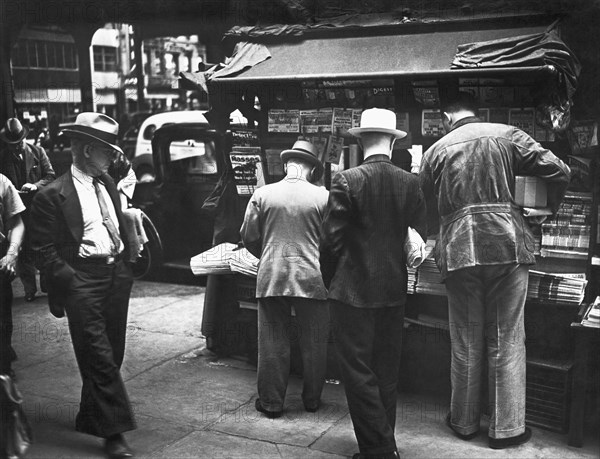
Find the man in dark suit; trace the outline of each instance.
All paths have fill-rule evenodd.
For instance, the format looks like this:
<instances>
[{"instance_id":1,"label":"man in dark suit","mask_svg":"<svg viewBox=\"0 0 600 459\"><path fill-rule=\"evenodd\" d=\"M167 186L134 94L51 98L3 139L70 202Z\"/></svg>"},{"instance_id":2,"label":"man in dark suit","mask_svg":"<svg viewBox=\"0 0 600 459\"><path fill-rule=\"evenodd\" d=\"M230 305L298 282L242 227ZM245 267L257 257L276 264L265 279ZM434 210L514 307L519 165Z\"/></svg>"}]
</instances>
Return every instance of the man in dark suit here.
<instances>
[{"instance_id":1,"label":"man in dark suit","mask_svg":"<svg viewBox=\"0 0 600 459\"><path fill-rule=\"evenodd\" d=\"M386 459L399 457L394 435L396 412L396 396L407 285L406 257L403 248L409 226L415 228L426 239L426 208L417 177L391 164L391 155L394 141L407 135L396 129L396 117L393 111L374 108L363 111L360 127L349 130L362 146L365 159L361 165L338 173L333 178L320 241L320 264L324 282L329 289L331 324L338 353L341 374L360 453L354 455L355 459L371 458Z\"/></svg>"},{"instance_id":2,"label":"man in dark suit","mask_svg":"<svg viewBox=\"0 0 600 459\"><path fill-rule=\"evenodd\" d=\"M25 140L29 131L28 126L23 126L17 118L9 118L0 132L0 139L5 144L0 157L0 173L8 177L20 194L25 205L29 209L33 197L37 191L55 179L55 173L45 150L41 147L29 144ZM30 243L29 233L26 231L22 249L18 256L17 271L24 287L26 301L33 301L37 292L36 279L36 273ZM26 226L28 226L29 210L25 211L22 217ZM44 283L41 278L40 283Z\"/></svg>"},{"instance_id":3,"label":"man in dark suit","mask_svg":"<svg viewBox=\"0 0 600 459\"><path fill-rule=\"evenodd\" d=\"M56 317L62 317L66 309L73 346L83 382L80 407L76 420L76 430L105 439L105 450L109 457L123 458L133 456L121 433L135 428L133 415L120 372L124 354L128 306L132 282L131 268L125 263L129 251L117 189L113 181L106 173L111 162L121 150L116 146L118 125L112 118L102 114L85 112L77 117L75 125L64 131L71 139L73 164L70 170L39 192L34 198L31 214L32 245L46 271L50 310Z\"/></svg>"}]
</instances>

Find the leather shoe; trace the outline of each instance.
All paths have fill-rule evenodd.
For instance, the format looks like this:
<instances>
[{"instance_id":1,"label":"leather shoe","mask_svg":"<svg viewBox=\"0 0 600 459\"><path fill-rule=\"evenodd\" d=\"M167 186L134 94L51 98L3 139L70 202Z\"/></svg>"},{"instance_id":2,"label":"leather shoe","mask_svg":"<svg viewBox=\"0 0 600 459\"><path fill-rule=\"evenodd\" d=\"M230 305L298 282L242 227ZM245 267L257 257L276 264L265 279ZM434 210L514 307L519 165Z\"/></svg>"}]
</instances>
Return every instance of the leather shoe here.
<instances>
[{"instance_id":1,"label":"leather shoe","mask_svg":"<svg viewBox=\"0 0 600 459\"><path fill-rule=\"evenodd\" d=\"M453 432L457 437L463 440L468 441L469 441L478 436L479 432L479 431L469 434L462 434L456 431L452 425L451 422L451 413L448 413L445 420L446 424Z\"/></svg>"},{"instance_id":2,"label":"leather shoe","mask_svg":"<svg viewBox=\"0 0 600 459\"><path fill-rule=\"evenodd\" d=\"M34 301L36 297L35 293L29 293L25 295L25 298L26 302L30 302Z\"/></svg>"},{"instance_id":3,"label":"leather shoe","mask_svg":"<svg viewBox=\"0 0 600 459\"><path fill-rule=\"evenodd\" d=\"M527 442L531 439L532 433L531 429L529 427L525 427L525 432L520 435L506 438L496 439L489 437L489 447L493 449L502 449L523 444Z\"/></svg>"},{"instance_id":4,"label":"leather shoe","mask_svg":"<svg viewBox=\"0 0 600 459\"><path fill-rule=\"evenodd\" d=\"M283 413L283 411L269 411L264 408L261 403L259 398L258 397L255 401L255 409L260 412L266 415L268 418L273 419L281 417Z\"/></svg>"},{"instance_id":5,"label":"leather shoe","mask_svg":"<svg viewBox=\"0 0 600 459\"><path fill-rule=\"evenodd\" d=\"M107 455L110 459L118 459L129 458L133 457L133 453L125 441L122 435L119 434L106 439L105 442L105 451Z\"/></svg>"},{"instance_id":6,"label":"leather shoe","mask_svg":"<svg viewBox=\"0 0 600 459\"><path fill-rule=\"evenodd\" d=\"M317 401L317 402L310 404L304 404L305 410L306 411L310 413L314 413L318 411L320 407L320 402Z\"/></svg>"}]
</instances>

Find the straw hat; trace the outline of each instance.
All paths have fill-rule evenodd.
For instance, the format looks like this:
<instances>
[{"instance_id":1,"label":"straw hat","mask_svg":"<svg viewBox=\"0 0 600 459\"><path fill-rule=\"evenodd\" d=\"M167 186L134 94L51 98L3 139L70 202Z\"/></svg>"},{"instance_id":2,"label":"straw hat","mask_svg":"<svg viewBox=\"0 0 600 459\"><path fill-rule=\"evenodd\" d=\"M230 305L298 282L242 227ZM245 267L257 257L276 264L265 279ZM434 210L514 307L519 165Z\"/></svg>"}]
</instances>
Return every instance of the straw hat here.
<instances>
[{"instance_id":1,"label":"straw hat","mask_svg":"<svg viewBox=\"0 0 600 459\"><path fill-rule=\"evenodd\" d=\"M347 131L355 137L361 137L362 133L373 132L378 132L393 135L397 140L407 136L406 132L396 129L396 114L391 110L376 108L372 108L363 111L359 128L352 128Z\"/></svg>"}]
</instances>

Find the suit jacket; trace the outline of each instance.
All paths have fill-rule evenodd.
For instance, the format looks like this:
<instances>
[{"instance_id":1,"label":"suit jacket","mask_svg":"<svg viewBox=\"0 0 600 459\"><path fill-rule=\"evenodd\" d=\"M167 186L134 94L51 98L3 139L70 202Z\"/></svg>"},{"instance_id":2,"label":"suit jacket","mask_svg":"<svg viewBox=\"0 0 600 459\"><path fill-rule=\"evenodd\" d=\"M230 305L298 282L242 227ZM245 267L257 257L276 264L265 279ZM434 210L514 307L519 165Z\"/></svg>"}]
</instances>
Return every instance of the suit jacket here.
<instances>
[{"instance_id":1,"label":"suit jacket","mask_svg":"<svg viewBox=\"0 0 600 459\"><path fill-rule=\"evenodd\" d=\"M18 190L25 183L32 183L39 189L47 185L55 179L55 172L44 149L40 147L32 145L26 142L23 154L25 165L25 175L23 183L17 183L14 167L14 163L11 157L12 154L5 149L2 154L2 159L0 163L1 172L8 177Z\"/></svg>"},{"instance_id":2,"label":"suit jacket","mask_svg":"<svg viewBox=\"0 0 600 459\"><path fill-rule=\"evenodd\" d=\"M248 203L241 231L241 236L247 249L260 259L258 271L256 294L257 298L279 296L310 298L325 300L327 296L319 268L319 234L326 207L328 194L326 189L312 184L304 180L294 180L284 179L276 183L267 185L257 189Z\"/></svg>"},{"instance_id":3,"label":"suit jacket","mask_svg":"<svg viewBox=\"0 0 600 459\"><path fill-rule=\"evenodd\" d=\"M322 227L320 246L320 264L325 284L329 289L329 298L357 307L369 308L398 306L406 302L407 279L406 256L403 248L409 225L414 228L426 240L426 208L424 198L417 177L395 166L386 155L374 155L366 159L360 166L340 172L333 177L325 218Z\"/></svg>"},{"instance_id":4,"label":"suit jacket","mask_svg":"<svg viewBox=\"0 0 600 459\"><path fill-rule=\"evenodd\" d=\"M71 265L77 256L83 235L83 219L80 201L73 180L70 170L40 190L36 195L32 203L30 228L32 245L35 254L36 264L40 270L45 270L51 312L58 317L64 315L63 306L74 272ZM109 194L115 209L119 224L122 240L125 246L125 260L129 252L128 239L125 234L123 217L116 185L110 176L104 174L101 178Z\"/></svg>"}]
</instances>

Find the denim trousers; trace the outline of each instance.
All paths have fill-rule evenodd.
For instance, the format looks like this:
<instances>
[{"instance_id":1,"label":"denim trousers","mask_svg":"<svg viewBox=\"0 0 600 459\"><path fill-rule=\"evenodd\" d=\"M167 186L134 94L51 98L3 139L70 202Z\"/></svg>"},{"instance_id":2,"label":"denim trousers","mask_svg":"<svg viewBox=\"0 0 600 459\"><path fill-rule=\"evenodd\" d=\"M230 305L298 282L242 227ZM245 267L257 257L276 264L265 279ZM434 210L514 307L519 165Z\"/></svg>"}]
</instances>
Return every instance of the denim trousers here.
<instances>
[{"instance_id":1,"label":"denim trousers","mask_svg":"<svg viewBox=\"0 0 600 459\"><path fill-rule=\"evenodd\" d=\"M395 452L397 448L394 434L396 418L397 387L399 374L404 314L404 306L377 308L359 308L340 302L331 300L330 307L334 339L338 355L339 366L346 395L349 410L360 452L365 455L379 455Z\"/></svg>"},{"instance_id":2,"label":"denim trousers","mask_svg":"<svg viewBox=\"0 0 600 459\"><path fill-rule=\"evenodd\" d=\"M499 439L512 437L522 434L525 428L526 355L525 342L524 315L529 269L528 265L514 264L504 264L464 268L450 273L445 281L448 298L451 347L451 424L457 432L466 435L479 431L480 425L482 379L487 357L488 399L490 416L489 437Z\"/></svg>"},{"instance_id":3,"label":"denim trousers","mask_svg":"<svg viewBox=\"0 0 600 459\"><path fill-rule=\"evenodd\" d=\"M292 342L297 341L300 348L303 372L303 384L302 399L305 406L312 407L319 403L324 385L327 363L327 347L329 340L329 309L327 301L308 298L290 297L266 297L258 299L258 352L257 381L258 395L264 408L269 411L281 411L283 408L290 370L291 346ZM295 313L295 323L292 319L292 306Z\"/></svg>"}]
</instances>

